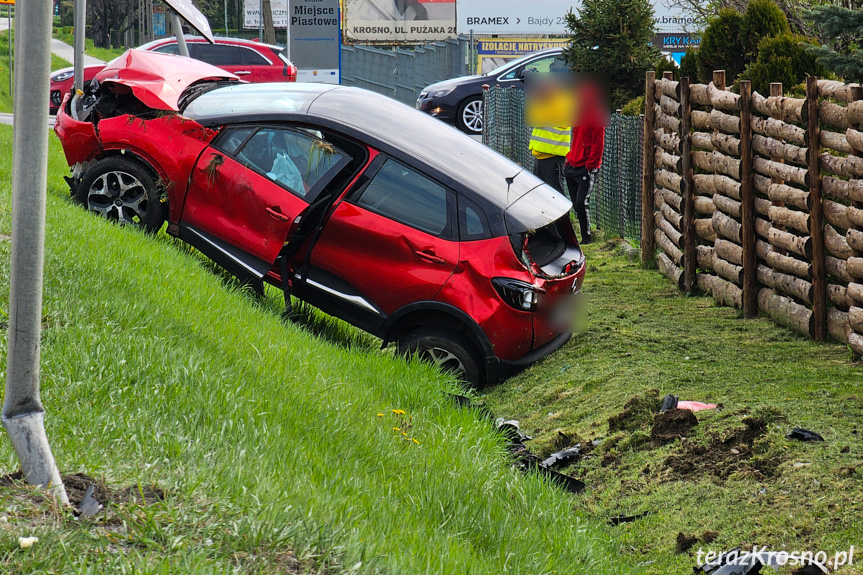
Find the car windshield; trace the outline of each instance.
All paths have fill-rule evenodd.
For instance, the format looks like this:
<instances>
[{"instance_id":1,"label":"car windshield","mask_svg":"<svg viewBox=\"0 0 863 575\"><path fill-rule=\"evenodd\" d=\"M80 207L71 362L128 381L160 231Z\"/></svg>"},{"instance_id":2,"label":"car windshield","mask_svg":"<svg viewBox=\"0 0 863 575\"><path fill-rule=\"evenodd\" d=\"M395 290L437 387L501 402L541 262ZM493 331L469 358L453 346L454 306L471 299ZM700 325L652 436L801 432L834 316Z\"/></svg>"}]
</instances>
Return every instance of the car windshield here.
<instances>
[{"instance_id":1,"label":"car windshield","mask_svg":"<svg viewBox=\"0 0 863 575\"><path fill-rule=\"evenodd\" d=\"M310 102L320 94L320 89L312 85L308 86L291 84L289 89L285 84L241 84L213 90L202 93L185 104L184 115L195 119L228 115L241 116L264 110L271 114L298 112L306 109Z\"/></svg>"}]
</instances>

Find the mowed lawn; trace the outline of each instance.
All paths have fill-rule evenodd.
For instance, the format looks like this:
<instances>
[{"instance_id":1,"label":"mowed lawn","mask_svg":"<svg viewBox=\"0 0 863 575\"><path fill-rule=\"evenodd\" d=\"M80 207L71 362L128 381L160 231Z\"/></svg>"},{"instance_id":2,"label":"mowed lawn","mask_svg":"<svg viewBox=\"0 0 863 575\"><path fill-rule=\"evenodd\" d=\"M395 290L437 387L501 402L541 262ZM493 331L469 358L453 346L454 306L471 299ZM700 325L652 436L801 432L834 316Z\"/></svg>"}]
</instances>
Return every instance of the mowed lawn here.
<instances>
[{"instance_id":1,"label":"mowed lawn","mask_svg":"<svg viewBox=\"0 0 863 575\"><path fill-rule=\"evenodd\" d=\"M109 492L114 502L93 519L76 519L7 478L0 478L0 573L255 573L312 572L468 574L623 573L631 570L610 534L578 508L581 500L513 469L503 441L476 411L457 408L447 394L459 388L427 365L403 362L353 330L319 316L300 326L282 321L278 293L260 299L233 284L189 248L163 235L153 237L103 221L70 202L62 176L68 172L58 143L52 135L49 173L42 379L47 431L62 472L95 478L104 503ZM12 128L0 126L0 228L0 350L6 348L11 217L10 197ZM0 441L0 476L19 469L8 441ZM18 547L18 536L38 536L40 541L27 550ZM88 478L68 477L78 497ZM1 354L0 369L5 382L5 354Z\"/></svg>"},{"instance_id":2,"label":"mowed lawn","mask_svg":"<svg viewBox=\"0 0 863 575\"><path fill-rule=\"evenodd\" d=\"M687 573L697 564L699 550L718 552L738 547L767 546L774 551L825 552L831 558L853 546L858 549L854 566L843 566L841 573L862 573L859 549L863 540L861 489L863 485L863 362L855 361L845 345L813 342L763 318L744 321L735 309L717 307L710 297L685 297L657 271L643 269L623 256L616 241L598 241L586 249L589 265L585 282L589 311L588 332L576 335L562 351L483 394L486 402L494 413L521 421L523 429L535 437L531 447L542 456L554 451L559 431L585 444L600 439L598 447L566 471L589 484L575 508L599 518L648 514L624 525L606 527L607 533L619 536L625 559L646 562L646 574ZM666 392L687 400L719 404L719 408L697 413L697 424L680 438L658 439L653 418ZM785 438L795 426L821 433L825 442L804 443Z\"/></svg>"}]
</instances>

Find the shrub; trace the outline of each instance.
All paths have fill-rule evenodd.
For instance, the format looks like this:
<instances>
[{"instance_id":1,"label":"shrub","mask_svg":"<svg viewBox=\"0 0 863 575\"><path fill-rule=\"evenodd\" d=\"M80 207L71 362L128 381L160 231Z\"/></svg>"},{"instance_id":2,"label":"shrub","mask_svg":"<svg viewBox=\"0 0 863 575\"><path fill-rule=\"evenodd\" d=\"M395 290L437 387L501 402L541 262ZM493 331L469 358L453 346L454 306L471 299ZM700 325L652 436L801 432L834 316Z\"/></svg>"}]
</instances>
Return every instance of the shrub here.
<instances>
[{"instance_id":1,"label":"shrub","mask_svg":"<svg viewBox=\"0 0 863 575\"><path fill-rule=\"evenodd\" d=\"M644 114L645 98L643 95L632 99L623 106L620 112L624 115L631 116L638 116Z\"/></svg>"},{"instance_id":2,"label":"shrub","mask_svg":"<svg viewBox=\"0 0 863 575\"><path fill-rule=\"evenodd\" d=\"M739 35L746 52L746 63L756 62L761 41L769 36L779 36L791 33L788 21L785 15L773 0L750 0L739 31Z\"/></svg>"},{"instance_id":3,"label":"shrub","mask_svg":"<svg viewBox=\"0 0 863 575\"><path fill-rule=\"evenodd\" d=\"M722 8L717 16L708 20L708 24L704 31L699 49L698 64L699 77L705 83L712 80L712 71L717 70L726 70L726 84L731 84L734 80L745 68L744 53L745 48L740 38L740 32L744 19L742 15L729 8Z\"/></svg>"},{"instance_id":4,"label":"shrub","mask_svg":"<svg viewBox=\"0 0 863 575\"><path fill-rule=\"evenodd\" d=\"M758 59L739 77L751 80L753 90L765 95L769 95L769 83L774 82L781 82L786 92L794 86L805 80L807 75L822 75L822 67L817 63L816 55L806 49L806 45L812 45L812 41L804 37L788 33L773 37L765 37L758 46Z\"/></svg>"},{"instance_id":5,"label":"shrub","mask_svg":"<svg viewBox=\"0 0 863 575\"><path fill-rule=\"evenodd\" d=\"M673 78L676 82L680 77L680 69L674 60L666 57L661 57L658 62L655 71L656 77L657 79L662 77L664 72L669 71L673 73Z\"/></svg>"},{"instance_id":6,"label":"shrub","mask_svg":"<svg viewBox=\"0 0 863 575\"><path fill-rule=\"evenodd\" d=\"M697 83L699 78L698 63L699 59L698 52L691 48L688 48L681 60L680 73L679 71L680 77L689 77L691 83Z\"/></svg>"}]
</instances>

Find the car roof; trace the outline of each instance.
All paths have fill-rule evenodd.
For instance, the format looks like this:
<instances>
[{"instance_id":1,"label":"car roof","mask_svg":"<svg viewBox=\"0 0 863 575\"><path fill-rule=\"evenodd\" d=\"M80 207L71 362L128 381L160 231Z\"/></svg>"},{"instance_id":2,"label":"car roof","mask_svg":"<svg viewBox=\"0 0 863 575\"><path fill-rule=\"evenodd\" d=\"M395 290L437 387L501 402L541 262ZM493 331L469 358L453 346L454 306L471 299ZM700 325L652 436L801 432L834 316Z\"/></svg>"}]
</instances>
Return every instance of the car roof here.
<instances>
[{"instance_id":1,"label":"car roof","mask_svg":"<svg viewBox=\"0 0 863 575\"><path fill-rule=\"evenodd\" d=\"M358 88L323 84L285 83L263 84L241 84L214 89L193 100L183 111L184 115L206 126L215 127L228 124L290 121L329 127L366 143L398 159L423 163L433 168L443 183L456 189L465 188L500 208L505 209L529 191L545 184L518 165L449 125L386 96Z\"/></svg>"}]
</instances>

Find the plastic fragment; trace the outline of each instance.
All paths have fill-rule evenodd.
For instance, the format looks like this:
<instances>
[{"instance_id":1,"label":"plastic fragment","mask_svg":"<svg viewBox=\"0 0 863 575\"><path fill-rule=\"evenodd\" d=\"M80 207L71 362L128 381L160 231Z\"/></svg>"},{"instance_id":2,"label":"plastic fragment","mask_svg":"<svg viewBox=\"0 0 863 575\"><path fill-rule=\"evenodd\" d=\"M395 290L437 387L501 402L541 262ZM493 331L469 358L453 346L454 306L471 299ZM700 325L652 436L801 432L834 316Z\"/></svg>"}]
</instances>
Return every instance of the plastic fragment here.
<instances>
[{"instance_id":1,"label":"plastic fragment","mask_svg":"<svg viewBox=\"0 0 863 575\"><path fill-rule=\"evenodd\" d=\"M824 438L819 434L815 432L805 429L801 428L795 428L785 436L788 438L803 441L824 441Z\"/></svg>"},{"instance_id":2,"label":"plastic fragment","mask_svg":"<svg viewBox=\"0 0 863 575\"><path fill-rule=\"evenodd\" d=\"M18 542L21 549L29 548L39 541L39 537L18 537Z\"/></svg>"}]
</instances>

